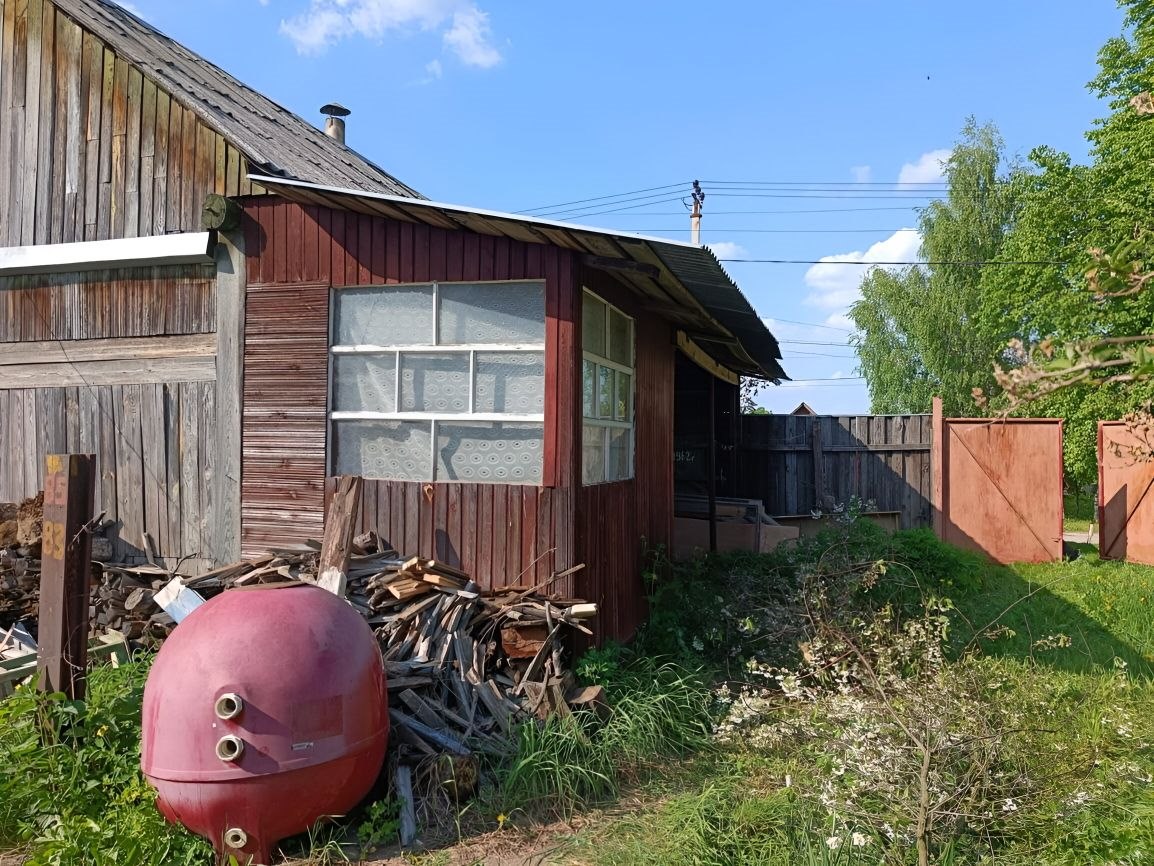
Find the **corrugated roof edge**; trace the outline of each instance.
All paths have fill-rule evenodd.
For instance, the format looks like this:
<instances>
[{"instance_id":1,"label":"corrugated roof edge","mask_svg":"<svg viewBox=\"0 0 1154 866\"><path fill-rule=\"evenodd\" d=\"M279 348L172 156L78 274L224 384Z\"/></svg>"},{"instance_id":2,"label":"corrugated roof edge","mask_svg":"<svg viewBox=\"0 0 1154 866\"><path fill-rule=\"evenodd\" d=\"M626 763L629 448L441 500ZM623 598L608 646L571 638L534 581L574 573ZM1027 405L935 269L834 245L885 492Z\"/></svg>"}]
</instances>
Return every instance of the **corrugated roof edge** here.
<instances>
[{"instance_id":1,"label":"corrugated roof edge","mask_svg":"<svg viewBox=\"0 0 1154 866\"><path fill-rule=\"evenodd\" d=\"M527 216L474 207L329 186L296 180L252 174L248 178L255 183L271 186L294 187L337 196L362 197L409 207L420 207L517 222L524 225L591 233L609 237L655 244L659 257L662 246L670 253L700 257L700 263L713 268L726 284L724 288L733 292L743 309L726 308L719 314L711 309L719 324L743 345L756 350L757 361L766 380L776 383L790 378L780 366L781 355L777 341L713 252L707 247L681 241ZM735 316L743 320L735 329ZM687 289L693 294L693 288L685 283Z\"/></svg>"}]
</instances>

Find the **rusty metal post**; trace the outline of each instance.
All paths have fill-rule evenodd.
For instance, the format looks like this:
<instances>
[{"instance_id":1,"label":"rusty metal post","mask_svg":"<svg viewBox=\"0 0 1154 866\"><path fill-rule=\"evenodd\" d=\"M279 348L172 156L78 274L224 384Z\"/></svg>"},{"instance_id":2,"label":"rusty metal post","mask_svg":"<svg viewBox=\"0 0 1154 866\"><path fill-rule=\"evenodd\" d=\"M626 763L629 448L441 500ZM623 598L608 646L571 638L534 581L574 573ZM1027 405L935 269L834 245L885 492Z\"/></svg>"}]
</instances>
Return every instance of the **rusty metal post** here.
<instances>
[{"instance_id":1,"label":"rusty metal post","mask_svg":"<svg viewBox=\"0 0 1154 866\"><path fill-rule=\"evenodd\" d=\"M41 690L63 693L72 699L83 700L86 686L91 560L91 537L85 526L93 517L95 478L95 455L47 455L44 487L39 628L38 685Z\"/></svg>"}]
</instances>

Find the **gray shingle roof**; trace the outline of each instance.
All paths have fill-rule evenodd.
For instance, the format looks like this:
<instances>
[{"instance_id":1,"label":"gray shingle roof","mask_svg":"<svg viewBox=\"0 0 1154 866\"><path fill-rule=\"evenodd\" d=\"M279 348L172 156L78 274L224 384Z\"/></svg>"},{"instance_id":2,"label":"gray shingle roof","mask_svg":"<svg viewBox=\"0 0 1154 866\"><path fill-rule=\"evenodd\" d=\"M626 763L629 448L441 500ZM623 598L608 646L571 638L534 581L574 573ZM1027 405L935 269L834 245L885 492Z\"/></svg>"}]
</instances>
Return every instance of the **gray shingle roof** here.
<instances>
[{"instance_id":1,"label":"gray shingle roof","mask_svg":"<svg viewBox=\"0 0 1154 866\"><path fill-rule=\"evenodd\" d=\"M325 135L321 130L251 88L109 0L52 0L59 10L105 42L110 48L153 80L182 105L220 133L246 155L254 172L318 183L334 184L371 192L419 198L420 194L348 147Z\"/></svg>"}]
</instances>

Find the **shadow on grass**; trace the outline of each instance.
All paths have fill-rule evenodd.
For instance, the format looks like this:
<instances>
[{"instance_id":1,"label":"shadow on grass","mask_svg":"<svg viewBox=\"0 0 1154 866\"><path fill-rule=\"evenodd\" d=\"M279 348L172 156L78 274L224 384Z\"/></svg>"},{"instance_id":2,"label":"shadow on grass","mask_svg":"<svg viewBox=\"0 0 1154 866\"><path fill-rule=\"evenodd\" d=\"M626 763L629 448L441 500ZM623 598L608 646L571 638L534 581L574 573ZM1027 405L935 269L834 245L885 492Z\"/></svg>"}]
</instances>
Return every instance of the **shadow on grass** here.
<instances>
[{"instance_id":1,"label":"shadow on grass","mask_svg":"<svg viewBox=\"0 0 1154 866\"><path fill-rule=\"evenodd\" d=\"M1154 568L1122 562L1100 560L1092 545L1079 545L1081 555L1074 561L1006 566L985 563L979 590L952 596L960 616L951 644L956 653L976 646L985 655L1026 659L1064 671L1086 673L1115 668L1117 658L1125 663L1131 675L1154 678Z\"/></svg>"}]
</instances>

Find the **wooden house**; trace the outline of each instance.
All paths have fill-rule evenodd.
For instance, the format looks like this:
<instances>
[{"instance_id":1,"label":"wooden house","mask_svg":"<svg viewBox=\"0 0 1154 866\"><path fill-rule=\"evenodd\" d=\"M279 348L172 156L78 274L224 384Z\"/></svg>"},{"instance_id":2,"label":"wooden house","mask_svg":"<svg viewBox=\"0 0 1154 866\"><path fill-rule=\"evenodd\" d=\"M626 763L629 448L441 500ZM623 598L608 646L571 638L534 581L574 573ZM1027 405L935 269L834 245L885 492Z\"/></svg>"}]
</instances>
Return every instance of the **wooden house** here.
<instances>
[{"instance_id":1,"label":"wooden house","mask_svg":"<svg viewBox=\"0 0 1154 866\"><path fill-rule=\"evenodd\" d=\"M17 501L40 490L45 452L82 451L98 455L98 509L114 522L115 551L122 560L140 561L146 534L163 558L195 567L239 556L240 460L240 371L245 262L238 234L202 232L200 219L207 195L258 196L265 192L247 179L251 171L403 195L416 193L335 140L171 40L120 7L102 0L2 0L0 17L0 501Z\"/></svg>"},{"instance_id":2,"label":"wooden house","mask_svg":"<svg viewBox=\"0 0 1154 866\"><path fill-rule=\"evenodd\" d=\"M707 492L734 476L739 375L781 380L778 344L710 251L692 245L427 201L363 158L104 0L4 0L1 126L0 187L0 307L0 501L36 492L45 452L77 449L99 454L100 508L119 524L118 555L140 557L145 532L162 557L203 566L320 534L331 479L345 473L366 477L359 519L402 550L458 564L484 585L534 585L584 563L553 588L601 602L600 636L629 637L644 616L643 558L671 542L677 439L697 437ZM243 214L236 230L200 232L201 209L210 193L234 200Z\"/></svg>"}]
</instances>

